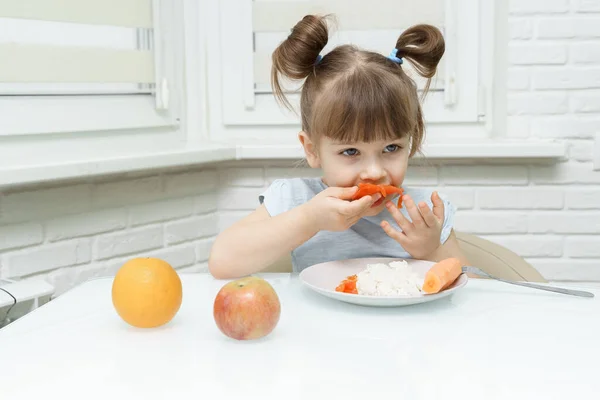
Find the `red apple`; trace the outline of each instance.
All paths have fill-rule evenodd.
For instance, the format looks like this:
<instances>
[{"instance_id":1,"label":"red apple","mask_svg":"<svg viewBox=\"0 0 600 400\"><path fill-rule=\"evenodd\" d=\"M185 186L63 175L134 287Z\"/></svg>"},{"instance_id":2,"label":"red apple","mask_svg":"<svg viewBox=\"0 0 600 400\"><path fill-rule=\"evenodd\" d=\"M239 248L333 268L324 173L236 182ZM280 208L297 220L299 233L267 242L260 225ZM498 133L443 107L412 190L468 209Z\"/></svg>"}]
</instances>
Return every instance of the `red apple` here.
<instances>
[{"instance_id":1,"label":"red apple","mask_svg":"<svg viewBox=\"0 0 600 400\"><path fill-rule=\"evenodd\" d=\"M252 340L267 336L276 326L280 317L280 301L273 287L265 280L258 277L251 276L232 281L224 285L217 294L214 302L213 313L217 327L227 336L239 340Z\"/></svg>"}]
</instances>

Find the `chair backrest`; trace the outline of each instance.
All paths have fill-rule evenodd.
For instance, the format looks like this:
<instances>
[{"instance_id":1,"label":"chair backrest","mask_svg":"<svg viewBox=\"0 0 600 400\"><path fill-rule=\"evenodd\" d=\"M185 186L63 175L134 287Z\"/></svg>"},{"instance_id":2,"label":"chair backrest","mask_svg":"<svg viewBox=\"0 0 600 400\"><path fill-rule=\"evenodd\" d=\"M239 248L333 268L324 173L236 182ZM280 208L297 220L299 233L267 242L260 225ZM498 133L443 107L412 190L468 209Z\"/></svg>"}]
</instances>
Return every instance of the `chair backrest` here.
<instances>
[{"instance_id":1,"label":"chair backrest","mask_svg":"<svg viewBox=\"0 0 600 400\"><path fill-rule=\"evenodd\" d=\"M514 280L536 282L546 282L542 275L530 264L517 254L506 248L500 245L471 234L456 232L456 235L462 250L472 266L475 266L499 278ZM292 272L291 256L288 254L268 267L264 272Z\"/></svg>"},{"instance_id":2,"label":"chair backrest","mask_svg":"<svg viewBox=\"0 0 600 400\"><path fill-rule=\"evenodd\" d=\"M530 264L521 257L512 251L500 245L471 234L455 232L460 246L471 265L479 268L490 274L499 278L513 280L535 282L547 282L541 274Z\"/></svg>"}]
</instances>

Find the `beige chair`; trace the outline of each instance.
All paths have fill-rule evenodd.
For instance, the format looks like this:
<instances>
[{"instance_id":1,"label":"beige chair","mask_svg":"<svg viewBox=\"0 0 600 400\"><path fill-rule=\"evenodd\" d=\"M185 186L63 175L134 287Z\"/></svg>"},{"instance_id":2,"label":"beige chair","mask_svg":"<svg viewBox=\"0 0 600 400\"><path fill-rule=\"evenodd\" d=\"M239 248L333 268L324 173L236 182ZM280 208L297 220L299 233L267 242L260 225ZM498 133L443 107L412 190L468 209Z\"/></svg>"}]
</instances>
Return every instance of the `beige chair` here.
<instances>
[{"instance_id":1,"label":"beige chair","mask_svg":"<svg viewBox=\"0 0 600 400\"><path fill-rule=\"evenodd\" d=\"M478 237L474 235L457 232L456 235L462 249L471 264L480 268L486 272L499 278L514 280L534 282L547 282L539 272L522 258L515 253L500 245ZM287 255L270 266L265 270L268 272L292 272L291 256Z\"/></svg>"}]
</instances>

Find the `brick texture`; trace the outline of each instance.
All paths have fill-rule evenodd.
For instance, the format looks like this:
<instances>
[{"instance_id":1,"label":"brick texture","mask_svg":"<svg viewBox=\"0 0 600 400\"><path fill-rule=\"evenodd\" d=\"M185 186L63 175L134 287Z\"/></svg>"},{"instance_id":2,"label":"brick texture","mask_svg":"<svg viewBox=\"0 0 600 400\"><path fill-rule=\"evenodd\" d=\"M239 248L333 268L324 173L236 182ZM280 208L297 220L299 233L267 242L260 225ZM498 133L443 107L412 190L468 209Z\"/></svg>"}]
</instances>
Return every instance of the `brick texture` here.
<instances>
[{"instance_id":1,"label":"brick texture","mask_svg":"<svg viewBox=\"0 0 600 400\"><path fill-rule=\"evenodd\" d=\"M17 224L0 227L0 251L1 251L40 244L43 240L43 228L41 224L37 223L27 223L23 224Z\"/></svg>"},{"instance_id":2,"label":"brick texture","mask_svg":"<svg viewBox=\"0 0 600 400\"><path fill-rule=\"evenodd\" d=\"M94 251L96 259L105 259L128 254L134 254L143 251L162 247L164 234L162 226L152 226L138 229L134 229L123 232L102 235L96 238Z\"/></svg>"},{"instance_id":3,"label":"brick texture","mask_svg":"<svg viewBox=\"0 0 600 400\"><path fill-rule=\"evenodd\" d=\"M261 187L255 188L229 187L231 188L226 188L220 191L219 196L219 210L253 210L260 205L258 197L265 189Z\"/></svg>"},{"instance_id":4,"label":"brick texture","mask_svg":"<svg viewBox=\"0 0 600 400\"><path fill-rule=\"evenodd\" d=\"M230 186L253 187L262 187L265 181L263 168L225 168L219 171L219 180L223 185Z\"/></svg>"},{"instance_id":5,"label":"brick texture","mask_svg":"<svg viewBox=\"0 0 600 400\"><path fill-rule=\"evenodd\" d=\"M531 19L525 18L514 18L509 21L509 35L510 39L516 40L523 39L528 39L532 38L533 34L533 24Z\"/></svg>"},{"instance_id":6,"label":"brick texture","mask_svg":"<svg viewBox=\"0 0 600 400\"><path fill-rule=\"evenodd\" d=\"M553 43L537 43L533 44L527 43L516 43L509 46L509 62L513 65L558 65L566 63L568 55L568 49L566 45L561 45Z\"/></svg>"},{"instance_id":7,"label":"brick texture","mask_svg":"<svg viewBox=\"0 0 600 400\"><path fill-rule=\"evenodd\" d=\"M513 91L528 90L530 86L531 76L529 70L521 68L510 68L508 71L508 76L507 81L508 89ZM515 112L512 113L514 116Z\"/></svg>"},{"instance_id":8,"label":"brick texture","mask_svg":"<svg viewBox=\"0 0 600 400\"><path fill-rule=\"evenodd\" d=\"M438 190L441 196L452 202L453 205L459 210L464 210L473 209L475 205L475 189L473 188L449 187L445 187Z\"/></svg>"},{"instance_id":9,"label":"brick texture","mask_svg":"<svg viewBox=\"0 0 600 400\"><path fill-rule=\"evenodd\" d=\"M588 162L593 160L594 150L594 144L592 140L572 140L569 144L569 152L568 150L569 158L574 161Z\"/></svg>"},{"instance_id":10,"label":"brick texture","mask_svg":"<svg viewBox=\"0 0 600 400\"><path fill-rule=\"evenodd\" d=\"M499 244L515 252L523 257L561 257L563 254L563 245L564 239L562 236L530 235L505 235L485 236L484 234L483 238Z\"/></svg>"},{"instance_id":11,"label":"brick texture","mask_svg":"<svg viewBox=\"0 0 600 400\"><path fill-rule=\"evenodd\" d=\"M593 0L514 1L510 5L512 63L518 66L519 74L514 74L509 89L514 95L535 95L543 104L520 108L517 104L508 107L524 116L526 122L518 121L521 128L529 127L531 136L569 139L569 161L557 165L530 167L530 192L517 207L525 209L525 204L538 203L527 215L528 235L505 235L494 237L524 257L548 279L571 281L600 281L600 255L598 238L600 234L600 171L593 171L592 164L595 135L600 132L600 104L598 100L600 85L600 2ZM557 108L557 93L568 98L568 110ZM528 47L532 52L518 61L514 52ZM538 188L554 196L542 199L537 196ZM529 37L524 17L533 25L533 35ZM566 63L558 64L566 45L567 51ZM530 72L529 86L524 90L525 71ZM553 46L557 47L546 55L537 53ZM507 200L506 207L515 206L518 200ZM532 115L532 110L554 111ZM486 207L487 201L483 193L480 205ZM503 207L494 210L505 212Z\"/></svg>"},{"instance_id":12,"label":"brick texture","mask_svg":"<svg viewBox=\"0 0 600 400\"><path fill-rule=\"evenodd\" d=\"M596 209L600 210L600 188L593 189L573 189L566 192L566 202L567 208L576 210L581 209Z\"/></svg>"},{"instance_id":13,"label":"brick texture","mask_svg":"<svg viewBox=\"0 0 600 400\"><path fill-rule=\"evenodd\" d=\"M457 212L456 219L456 230L477 234L497 234L504 233L508 234L527 233L527 221L526 214L510 212L482 212L463 211Z\"/></svg>"},{"instance_id":14,"label":"brick texture","mask_svg":"<svg viewBox=\"0 0 600 400\"><path fill-rule=\"evenodd\" d=\"M511 0L509 4L509 10L512 15L529 14L543 14L564 13L569 10L569 0L529 0L525 1L519 0Z\"/></svg>"},{"instance_id":15,"label":"brick texture","mask_svg":"<svg viewBox=\"0 0 600 400\"><path fill-rule=\"evenodd\" d=\"M57 268L82 264L91 261L91 249L90 240L86 239L79 239L63 243L48 245L44 245L27 250L6 254L4 257L2 276L10 278L19 277L50 270Z\"/></svg>"},{"instance_id":16,"label":"brick texture","mask_svg":"<svg viewBox=\"0 0 600 400\"><path fill-rule=\"evenodd\" d=\"M592 113L596 114L600 113L600 90L587 90L583 91L573 91L569 94L570 98L571 111L575 113ZM597 57L600 57L600 46L597 50ZM597 123L600 125L600 122Z\"/></svg>"},{"instance_id":17,"label":"brick texture","mask_svg":"<svg viewBox=\"0 0 600 400\"><path fill-rule=\"evenodd\" d=\"M216 235L217 231L217 223L218 217L214 214L209 214L211 215L200 216L187 219L180 221L170 222L165 225L165 235L167 244L175 244L183 242L207 237Z\"/></svg>"},{"instance_id":18,"label":"brick texture","mask_svg":"<svg viewBox=\"0 0 600 400\"><path fill-rule=\"evenodd\" d=\"M525 210L562 209L564 206L564 194L561 189L549 188L537 188L525 187L523 188L483 188L478 191L478 204L481 209L494 209L499 210L506 209Z\"/></svg>"},{"instance_id":19,"label":"brick texture","mask_svg":"<svg viewBox=\"0 0 600 400\"><path fill-rule=\"evenodd\" d=\"M592 66L576 66L560 68L552 68L546 67L537 69L533 75L532 84L533 89L540 90L560 90L577 89L600 88L600 67L595 64Z\"/></svg>"},{"instance_id":20,"label":"brick texture","mask_svg":"<svg viewBox=\"0 0 600 400\"><path fill-rule=\"evenodd\" d=\"M600 2L599 4L597 0L574 0L574 7L577 12L581 12L586 13L586 12L595 13L600 13Z\"/></svg>"},{"instance_id":21,"label":"brick texture","mask_svg":"<svg viewBox=\"0 0 600 400\"><path fill-rule=\"evenodd\" d=\"M577 17L565 18L559 18L553 17L549 18L543 17L538 17L536 24L536 38L543 40L568 39L574 38L579 39L589 39L600 38L600 13L596 14L588 14L583 16L579 15Z\"/></svg>"},{"instance_id":22,"label":"brick texture","mask_svg":"<svg viewBox=\"0 0 600 400\"><path fill-rule=\"evenodd\" d=\"M510 95L509 94L507 111L509 115L531 115L546 114L553 115L559 113L565 113L569 110L568 95L561 93L551 93L537 94L518 92Z\"/></svg>"},{"instance_id":23,"label":"brick texture","mask_svg":"<svg viewBox=\"0 0 600 400\"><path fill-rule=\"evenodd\" d=\"M592 139L600 128L600 119L597 114L593 114L587 113L587 114L542 116L533 121L532 126L532 135L540 137L553 138ZM590 106L586 103L583 107L593 107L593 102Z\"/></svg>"},{"instance_id":24,"label":"brick texture","mask_svg":"<svg viewBox=\"0 0 600 400\"><path fill-rule=\"evenodd\" d=\"M547 233L570 234L598 234L600 227L600 212L569 212L561 211L559 212L542 212L532 213L528 215L529 232L533 233Z\"/></svg>"},{"instance_id":25,"label":"brick texture","mask_svg":"<svg viewBox=\"0 0 600 400\"><path fill-rule=\"evenodd\" d=\"M105 210L52 219L46 222L46 236L49 241L57 241L123 229L127 226L127 213L125 209L117 209L115 210Z\"/></svg>"},{"instance_id":26,"label":"brick texture","mask_svg":"<svg viewBox=\"0 0 600 400\"><path fill-rule=\"evenodd\" d=\"M130 207L130 214L131 224L134 226L172 220L187 217L194 213L194 199L190 197L173 199L145 204L138 205Z\"/></svg>"},{"instance_id":27,"label":"brick texture","mask_svg":"<svg viewBox=\"0 0 600 400\"><path fill-rule=\"evenodd\" d=\"M505 184L520 185L526 185L528 182L528 172L526 166L445 166L440 170L441 180L443 184L450 185L490 185L492 186Z\"/></svg>"},{"instance_id":28,"label":"brick texture","mask_svg":"<svg viewBox=\"0 0 600 400\"><path fill-rule=\"evenodd\" d=\"M569 257L578 258L600 258L600 235L593 235L591 236L573 236L566 239L565 248L566 253Z\"/></svg>"},{"instance_id":29,"label":"brick texture","mask_svg":"<svg viewBox=\"0 0 600 400\"><path fill-rule=\"evenodd\" d=\"M206 262L218 228L218 207L219 195L215 185L219 176L226 176L228 184L241 188L264 185L264 168L253 169L233 168L221 173L217 170L196 170L148 176L102 178L89 183L47 187L34 190L30 187L22 190L13 189L9 192L0 192L3 211L0 221L0 277L16 279L44 279L55 286L58 296L78 284L93 277L114 275L125 262L134 257L160 257L177 269L190 271L206 271Z\"/></svg>"}]
</instances>

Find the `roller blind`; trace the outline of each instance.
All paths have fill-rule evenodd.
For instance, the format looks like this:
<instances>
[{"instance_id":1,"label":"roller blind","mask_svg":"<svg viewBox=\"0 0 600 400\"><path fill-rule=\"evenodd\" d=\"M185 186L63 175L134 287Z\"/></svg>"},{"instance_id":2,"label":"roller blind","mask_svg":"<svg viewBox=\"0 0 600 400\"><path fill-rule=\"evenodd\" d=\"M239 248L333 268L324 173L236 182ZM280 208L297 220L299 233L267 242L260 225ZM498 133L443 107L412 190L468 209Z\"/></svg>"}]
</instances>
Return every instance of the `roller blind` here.
<instances>
[{"instance_id":1,"label":"roller blind","mask_svg":"<svg viewBox=\"0 0 600 400\"><path fill-rule=\"evenodd\" d=\"M292 81L282 82L294 111L286 110L275 101L270 84L271 58L274 50L289 34L294 25L308 14L326 15L331 13L334 17L327 45L320 53L324 56L339 44L350 44L388 56L394 47L400 34L412 25L426 23L439 27L446 41L446 51L431 82L431 92L424 103L430 123L441 123L476 120L479 116L480 99L485 90L479 86L482 18L481 2L469 0L302 0L256 0L250 1L220 0L219 39L219 61L223 107L223 120L226 125L237 126L285 126L298 124L299 98L298 88L304 82ZM401 68L415 80L418 88L424 88L426 80L419 75L409 62L405 62Z\"/></svg>"},{"instance_id":2,"label":"roller blind","mask_svg":"<svg viewBox=\"0 0 600 400\"><path fill-rule=\"evenodd\" d=\"M153 32L154 27L153 0L0 0L0 84L0 95L61 94L109 94L152 93L157 77L155 62Z\"/></svg>"},{"instance_id":3,"label":"roller blind","mask_svg":"<svg viewBox=\"0 0 600 400\"><path fill-rule=\"evenodd\" d=\"M330 31L330 39L322 54L324 55L337 45L350 43L388 56L401 32L416 23L429 23L441 29L443 34L447 32L446 13L446 0L421 0L417 1L401 0L319 0L307 1L277 0L254 0L252 4L253 56L253 72L255 93L270 93L271 53L289 34L292 27L307 14L335 14L335 25ZM443 59L431 85L431 90L443 90L446 78L445 69L446 60ZM425 82L414 70L408 62L402 66L417 82L421 88ZM299 82L286 82L285 85L291 92L297 88Z\"/></svg>"}]
</instances>

